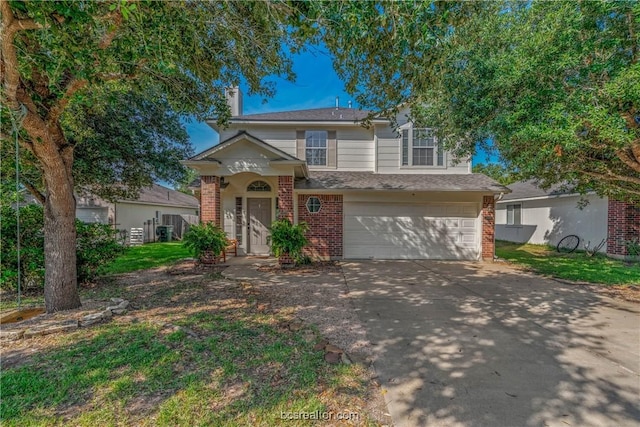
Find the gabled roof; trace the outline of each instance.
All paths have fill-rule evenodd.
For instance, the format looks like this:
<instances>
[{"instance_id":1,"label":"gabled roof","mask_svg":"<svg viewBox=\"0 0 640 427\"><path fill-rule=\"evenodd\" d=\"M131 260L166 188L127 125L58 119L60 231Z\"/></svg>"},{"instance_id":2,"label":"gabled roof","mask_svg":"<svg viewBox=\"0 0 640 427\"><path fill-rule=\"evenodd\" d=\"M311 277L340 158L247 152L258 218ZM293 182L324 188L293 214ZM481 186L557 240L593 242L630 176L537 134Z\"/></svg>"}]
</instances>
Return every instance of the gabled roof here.
<instances>
[{"instance_id":1,"label":"gabled roof","mask_svg":"<svg viewBox=\"0 0 640 427\"><path fill-rule=\"evenodd\" d=\"M217 152L222 150L242 140L247 140L261 147L277 156L283 160L302 161L291 155L271 145L260 139L253 136L245 131L242 131L220 143L191 157L188 161L198 160L202 160Z\"/></svg>"},{"instance_id":2,"label":"gabled roof","mask_svg":"<svg viewBox=\"0 0 640 427\"><path fill-rule=\"evenodd\" d=\"M146 187L142 188L138 197L134 199L126 199L118 200L119 203L128 203L145 203L149 204L199 208L199 201L195 197L154 183L151 187Z\"/></svg>"},{"instance_id":3,"label":"gabled roof","mask_svg":"<svg viewBox=\"0 0 640 427\"><path fill-rule=\"evenodd\" d=\"M518 182L508 185L508 187L511 191L511 193L504 196L501 200L502 201L516 200L523 199L547 197L574 194L566 185L558 184L551 187L545 190L539 187L539 183L535 180L527 180Z\"/></svg>"},{"instance_id":4,"label":"gabled roof","mask_svg":"<svg viewBox=\"0 0 640 427\"><path fill-rule=\"evenodd\" d=\"M372 111L349 108L332 107L328 108L322 108L299 110L244 115L232 117L230 121L310 121L340 121L351 122L364 120Z\"/></svg>"},{"instance_id":5,"label":"gabled roof","mask_svg":"<svg viewBox=\"0 0 640 427\"><path fill-rule=\"evenodd\" d=\"M506 193L510 190L483 174L381 174L370 172L331 172L311 171L309 179L295 181L295 190L389 190L412 191L437 191L441 192L454 191L487 192L496 193Z\"/></svg>"}]
</instances>

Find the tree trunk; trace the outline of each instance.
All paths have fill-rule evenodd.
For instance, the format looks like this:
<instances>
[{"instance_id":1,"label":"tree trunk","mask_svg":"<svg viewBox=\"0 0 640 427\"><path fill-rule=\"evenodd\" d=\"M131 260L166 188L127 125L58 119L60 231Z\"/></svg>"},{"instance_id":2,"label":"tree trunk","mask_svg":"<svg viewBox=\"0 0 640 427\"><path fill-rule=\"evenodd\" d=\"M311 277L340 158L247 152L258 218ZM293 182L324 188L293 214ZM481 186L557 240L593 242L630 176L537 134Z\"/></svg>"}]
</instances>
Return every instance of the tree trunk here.
<instances>
[{"instance_id":1,"label":"tree trunk","mask_svg":"<svg viewBox=\"0 0 640 427\"><path fill-rule=\"evenodd\" d=\"M49 157L47 162L43 162L43 172L46 190L46 197L44 205L45 294L45 305L48 313L77 308L81 306L77 285L76 254L76 238L75 215L76 204L71 169L72 157L70 152L66 157L56 150L53 156Z\"/></svg>"},{"instance_id":2,"label":"tree trunk","mask_svg":"<svg viewBox=\"0 0 640 427\"><path fill-rule=\"evenodd\" d=\"M44 208L44 239L45 261L45 305L48 313L77 308L81 306L77 285L76 254L75 203L72 190L69 194L63 194L52 196L52 191L48 191Z\"/></svg>"}]
</instances>

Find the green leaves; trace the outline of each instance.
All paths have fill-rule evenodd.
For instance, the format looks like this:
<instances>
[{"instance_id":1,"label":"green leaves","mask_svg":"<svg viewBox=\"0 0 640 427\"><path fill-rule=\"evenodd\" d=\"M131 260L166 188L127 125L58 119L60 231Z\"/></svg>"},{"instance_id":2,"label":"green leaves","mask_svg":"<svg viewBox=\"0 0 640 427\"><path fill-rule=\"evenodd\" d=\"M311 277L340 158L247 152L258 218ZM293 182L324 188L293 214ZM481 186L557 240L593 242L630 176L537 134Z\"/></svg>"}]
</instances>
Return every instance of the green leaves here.
<instances>
[{"instance_id":1,"label":"green leaves","mask_svg":"<svg viewBox=\"0 0 640 427\"><path fill-rule=\"evenodd\" d=\"M217 256L221 254L228 244L228 240L224 231L214 224L209 222L197 225L191 225L189 229L183 238L183 243L184 247L193 252L194 256L198 258L206 252L211 252Z\"/></svg>"},{"instance_id":2,"label":"green leaves","mask_svg":"<svg viewBox=\"0 0 640 427\"><path fill-rule=\"evenodd\" d=\"M305 235L309 228L307 224L303 222L294 225L287 219L281 219L273 222L270 228L270 235L269 240L272 254L276 257L283 255L288 254L297 262L302 258L302 249L309 243Z\"/></svg>"},{"instance_id":3,"label":"green leaves","mask_svg":"<svg viewBox=\"0 0 640 427\"><path fill-rule=\"evenodd\" d=\"M536 1L528 3L503 1L499 2L414 2L409 9L404 2L366 3L354 29L346 28L347 18L341 19L337 12L348 7L336 1L326 8L336 13L320 17L328 29L325 40L349 89L356 92L362 106L394 114L402 102L411 107L413 120L437 128L438 137L457 157L472 154L480 147L488 148L490 141L497 147L504 161L517 170L521 179L536 178L546 185L567 181L579 191L595 190L600 194L624 198L640 198L640 72L637 65L640 52L640 9L637 2L610 2Z\"/></svg>"}]
</instances>

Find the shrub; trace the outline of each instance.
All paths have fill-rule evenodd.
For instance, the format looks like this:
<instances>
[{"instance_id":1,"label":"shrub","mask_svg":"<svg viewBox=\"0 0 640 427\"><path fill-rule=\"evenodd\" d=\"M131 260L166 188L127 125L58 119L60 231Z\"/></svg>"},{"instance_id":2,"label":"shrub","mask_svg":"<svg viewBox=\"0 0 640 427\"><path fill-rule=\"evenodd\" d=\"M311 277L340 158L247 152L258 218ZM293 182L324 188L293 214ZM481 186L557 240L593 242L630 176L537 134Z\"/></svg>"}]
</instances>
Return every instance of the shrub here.
<instances>
[{"instance_id":1,"label":"shrub","mask_svg":"<svg viewBox=\"0 0 640 427\"><path fill-rule=\"evenodd\" d=\"M76 242L77 264L77 273L79 282L85 282L94 279L98 273L99 269L112 261L118 256L124 252L125 248L120 242L119 232L113 229L110 225L95 223L86 223L76 220L77 237Z\"/></svg>"},{"instance_id":2,"label":"shrub","mask_svg":"<svg viewBox=\"0 0 640 427\"><path fill-rule=\"evenodd\" d=\"M288 254L296 263L300 263L303 259L302 249L309 243L305 235L309 228L307 224L303 222L294 225L287 219L282 219L272 223L270 230L271 234L269 239L272 253L276 258L282 255Z\"/></svg>"},{"instance_id":3,"label":"shrub","mask_svg":"<svg viewBox=\"0 0 640 427\"><path fill-rule=\"evenodd\" d=\"M34 289L39 290L43 288L44 278L44 243L43 220L43 208L39 205L27 205L20 208L20 267L22 279L22 289L27 290ZM16 210L9 204L3 204L1 211L0 231L1 235L0 262L0 267L2 271L0 275L0 288L17 290L18 276L17 222Z\"/></svg>"},{"instance_id":4,"label":"shrub","mask_svg":"<svg viewBox=\"0 0 640 427\"><path fill-rule=\"evenodd\" d=\"M113 230L111 226L103 224L86 224L76 220L77 234L77 271L79 283L93 279L101 267L116 258L124 249L117 239L117 232ZM44 219L42 206L33 204L20 207L20 223L21 249L20 253L22 284L23 290L42 290L44 285L44 236L43 227ZM1 211L0 230L1 234L0 263L1 272L0 277L0 288L8 290L16 290L18 277L17 234L16 224L17 220L15 208L9 205L3 205Z\"/></svg>"},{"instance_id":5,"label":"shrub","mask_svg":"<svg viewBox=\"0 0 640 427\"><path fill-rule=\"evenodd\" d=\"M219 256L226 247L228 243L226 235L219 227L212 223L205 223L197 225L191 225L183 237L183 245L193 253L195 258L200 258L207 252L212 252L215 256Z\"/></svg>"}]
</instances>

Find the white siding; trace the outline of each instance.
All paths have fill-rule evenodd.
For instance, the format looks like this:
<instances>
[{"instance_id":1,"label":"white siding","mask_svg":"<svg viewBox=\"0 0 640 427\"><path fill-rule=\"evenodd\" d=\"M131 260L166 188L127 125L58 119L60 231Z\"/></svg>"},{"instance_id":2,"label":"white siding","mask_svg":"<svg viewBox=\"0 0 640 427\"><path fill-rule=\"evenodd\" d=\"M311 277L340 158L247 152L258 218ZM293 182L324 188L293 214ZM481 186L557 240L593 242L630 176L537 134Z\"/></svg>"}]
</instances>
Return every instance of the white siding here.
<instances>
[{"instance_id":1,"label":"white siding","mask_svg":"<svg viewBox=\"0 0 640 427\"><path fill-rule=\"evenodd\" d=\"M116 205L116 220L115 229L124 230L128 231L132 228L142 228L145 221L151 220L156 217L156 211L160 211L160 220L157 224L161 224L161 214L187 214L194 215L198 213L198 208L190 208L174 207L163 205L151 205L135 203L118 202Z\"/></svg>"},{"instance_id":2,"label":"white siding","mask_svg":"<svg viewBox=\"0 0 640 427\"><path fill-rule=\"evenodd\" d=\"M378 152L377 156L378 162L378 173L387 174L465 174L469 173L469 158L462 159L456 165L453 158L449 153L445 153L447 167L425 167L401 166L401 137L399 133L394 130L389 126L377 126L376 131L378 138Z\"/></svg>"},{"instance_id":3,"label":"white siding","mask_svg":"<svg viewBox=\"0 0 640 427\"><path fill-rule=\"evenodd\" d=\"M581 239L579 249L583 249L583 244L590 241L592 247L598 244L607 237L607 200L593 195L586 196L590 203L582 210L577 206L580 196L557 197L532 200L512 201L499 201L496 206L496 239L524 243L556 245L562 237L571 234L578 235ZM519 203L522 205L522 225L506 225L506 205ZM606 244L600 251L606 252Z\"/></svg>"},{"instance_id":4,"label":"white siding","mask_svg":"<svg viewBox=\"0 0 640 427\"><path fill-rule=\"evenodd\" d=\"M77 207L76 210L76 218L81 221L87 223L94 223L109 224L109 207Z\"/></svg>"}]
</instances>

